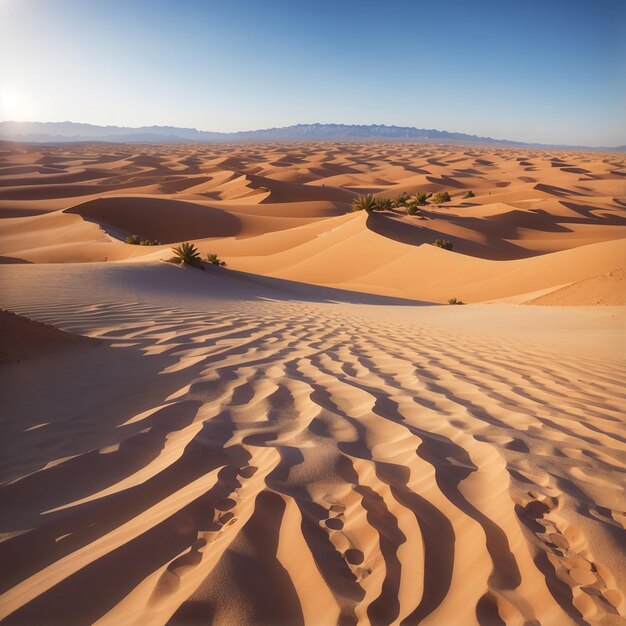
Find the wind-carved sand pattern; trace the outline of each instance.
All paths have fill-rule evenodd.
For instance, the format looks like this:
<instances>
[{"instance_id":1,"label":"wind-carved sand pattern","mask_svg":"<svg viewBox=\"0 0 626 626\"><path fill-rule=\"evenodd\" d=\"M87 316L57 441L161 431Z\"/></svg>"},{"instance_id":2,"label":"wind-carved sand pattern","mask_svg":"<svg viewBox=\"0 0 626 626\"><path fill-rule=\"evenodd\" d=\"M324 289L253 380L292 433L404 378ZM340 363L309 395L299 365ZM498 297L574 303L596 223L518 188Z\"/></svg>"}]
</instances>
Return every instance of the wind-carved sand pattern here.
<instances>
[{"instance_id":1,"label":"wind-carved sand pattern","mask_svg":"<svg viewBox=\"0 0 626 626\"><path fill-rule=\"evenodd\" d=\"M68 373L80 367L89 382L105 367L129 378L137 411L125 411L123 382L117 399L86 401L88 383L77 377L74 390L80 407L53 405L45 415L32 408L4 426L3 484L0 488L2 585L0 612L6 623L46 623L51 614L58 623L137 624L237 623L332 624L619 624L626 608L618 577L623 576L625 446L623 420L626 373L617 362L534 347L521 340L448 332L432 326L364 316L330 304L248 301L207 309L197 306L166 307L142 302L84 304L77 300L44 303L38 291L28 288L15 297L17 312L100 340L98 347L83 347L78 367L66 358ZM154 375L147 382L132 377L136 355ZM44 365L47 372L56 363L52 354Z\"/></svg>"}]
</instances>

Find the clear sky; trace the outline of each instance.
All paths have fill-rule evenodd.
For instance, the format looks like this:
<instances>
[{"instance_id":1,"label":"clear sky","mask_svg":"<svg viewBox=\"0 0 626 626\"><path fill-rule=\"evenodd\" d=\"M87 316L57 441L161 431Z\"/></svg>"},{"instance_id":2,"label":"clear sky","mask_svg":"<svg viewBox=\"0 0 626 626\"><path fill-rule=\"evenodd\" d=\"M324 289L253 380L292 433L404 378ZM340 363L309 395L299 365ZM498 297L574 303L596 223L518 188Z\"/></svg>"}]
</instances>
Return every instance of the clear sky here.
<instances>
[{"instance_id":1,"label":"clear sky","mask_svg":"<svg viewBox=\"0 0 626 626\"><path fill-rule=\"evenodd\" d=\"M245 130L312 122L405 125L533 142L612 146L626 143L626 0L197 0L0 0L0 120L71 121L130 126L171 125L218 131Z\"/></svg>"}]
</instances>

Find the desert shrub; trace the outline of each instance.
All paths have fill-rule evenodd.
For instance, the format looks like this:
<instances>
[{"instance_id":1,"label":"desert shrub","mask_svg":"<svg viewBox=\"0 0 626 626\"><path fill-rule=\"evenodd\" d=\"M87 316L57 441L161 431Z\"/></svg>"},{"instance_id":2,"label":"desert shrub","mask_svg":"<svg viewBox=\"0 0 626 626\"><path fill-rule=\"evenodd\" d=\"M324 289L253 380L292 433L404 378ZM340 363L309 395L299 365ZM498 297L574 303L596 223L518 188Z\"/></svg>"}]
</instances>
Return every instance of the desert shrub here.
<instances>
[{"instance_id":1,"label":"desert shrub","mask_svg":"<svg viewBox=\"0 0 626 626\"><path fill-rule=\"evenodd\" d=\"M207 261L212 264L220 266L226 266L226 262L219 259L220 258L216 255L218 254L211 253L207 253Z\"/></svg>"},{"instance_id":2,"label":"desert shrub","mask_svg":"<svg viewBox=\"0 0 626 626\"><path fill-rule=\"evenodd\" d=\"M152 246L157 245L161 245L161 242L157 240L142 239L139 235L134 234L129 236L125 238L125 243L133 245Z\"/></svg>"},{"instance_id":3,"label":"desert shrub","mask_svg":"<svg viewBox=\"0 0 626 626\"><path fill-rule=\"evenodd\" d=\"M401 194L396 197L393 201L394 205L397 207L401 207L406 206L410 198L410 197L406 192L402 192Z\"/></svg>"},{"instance_id":4,"label":"desert shrub","mask_svg":"<svg viewBox=\"0 0 626 626\"><path fill-rule=\"evenodd\" d=\"M450 201L452 199L451 198L448 192L440 192L442 193L438 193L433 196L433 203L438 204L439 204Z\"/></svg>"},{"instance_id":5,"label":"desert shrub","mask_svg":"<svg viewBox=\"0 0 626 626\"><path fill-rule=\"evenodd\" d=\"M377 202L377 206L376 210L384 211L386 210L390 210L394 208L394 202L389 198L379 198L375 201Z\"/></svg>"},{"instance_id":6,"label":"desert shrub","mask_svg":"<svg viewBox=\"0 0 626 626\"><path fill-rule=\"evenodd\" d=\"M451 298L448 300L448 304L453 305L463 305L464 303L464 302L456 298Z\"/></svg>"},{"instance_id":7,"label":"desert shrub","mask_svg":"<svg viewBox=\"0 0 626 626\"><path fill-rule=\"evenodd\" d=\"M467 199L475 197L475 194L470 190L461 198L463 199Z\"/></svg>"},{"instance_id":8,"label":"desert shrub","mask_svg":"<svg viewBox=\"0 0 626 626\"><path fill-rule=\"evenodd\" d=\"M174 261L180 264L186 264L195 267L201 268L201 258L197 248L193 243L186 242L172 248L174 255Z\"/></svg>"},{"instance_id":9,"label":"desert shrub","mask_svg":"<svg viewBox=\"0 0 626 626\"><path fill-rule=\"evenodd\" d=\"M415 198L417 204L421 205L425 205L427 204L427 200L432 196L432 193L418 192L417 191Z\"/></svg>"},{"instance_id":10,"label":"desert shrub","mask_svg":"<svg viewBox=\"0 0 626 626\"><path fill-rule=\"evenodd\" d=\"M446 250L452 250L453 248L453 244L450 240L438 239L431 243L433 245L437 247L442 248Z\"/></svg>"},{"instance_id":11,"label":"desert shrub","mask_svg":"<svg viewBox=\"0 0 626 626\"><path fill-rule=\"evenodd\" d=\"M419 213L419 209L417 205L415 204L410 204L409 206L408 204L406 211L408 215L416 215Z\"/></svg>"},{"instance_id":12,"label":"desert shrub","mask_svg":"<svg viewBox=\"0 0 626 626\"><path fill-rule=\"evenodd\" d=\"M364 210L369 213L377 209L378 201L374 198L372 194L368 194L364 196L360 196L353 200L352 207L353 212Z\"/></svg>"}]
</instances>

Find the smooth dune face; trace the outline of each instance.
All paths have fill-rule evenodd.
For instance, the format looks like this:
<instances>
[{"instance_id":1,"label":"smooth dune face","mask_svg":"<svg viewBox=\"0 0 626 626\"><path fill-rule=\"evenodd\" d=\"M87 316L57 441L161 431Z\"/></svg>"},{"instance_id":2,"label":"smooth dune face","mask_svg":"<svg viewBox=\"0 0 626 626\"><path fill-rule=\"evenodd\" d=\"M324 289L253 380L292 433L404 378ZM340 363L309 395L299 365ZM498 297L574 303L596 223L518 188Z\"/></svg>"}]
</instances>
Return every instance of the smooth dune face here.
<instances>
[{"instance_id":1,"label":"smooth dune face","mask_svg":"<svg viewBox=\"0 0 626 626\"><path fill-rule=\"evenodd\" d=\"M16 624L543 624L621 624L626 616L626 489L624 310L624 161L621 155L414 145L330 144L223 146L92 145L52 147L5 146L0 157L0 295L2 307L18 314L0 314L0 389L4 413L0 431L0 619ZM451 192L451 203L425 206L420 215L350 213L351 198L360 193L390 196L419 190ZM165 263L171 245L185 239L227 260L226 269L207 265L204 271ZM121 243L129 232L164 242L162 246L134 246ZM452 252L427 245L437 237L454 241ZM433 306L456 296L476 306Z\"/></svg>"}]
</instances>

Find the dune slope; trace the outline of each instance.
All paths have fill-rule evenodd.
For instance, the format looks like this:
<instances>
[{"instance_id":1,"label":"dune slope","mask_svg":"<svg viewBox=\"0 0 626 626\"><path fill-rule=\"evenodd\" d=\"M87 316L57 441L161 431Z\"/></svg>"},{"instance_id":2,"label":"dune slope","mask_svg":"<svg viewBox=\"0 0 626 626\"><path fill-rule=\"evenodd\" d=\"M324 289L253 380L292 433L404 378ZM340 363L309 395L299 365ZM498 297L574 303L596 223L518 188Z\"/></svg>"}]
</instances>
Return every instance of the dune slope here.
<instances>
[{"instance_id":1,"label":"dune slope","mask_svg":"<svg viewBox=\"0 0 626 626\"><path fill-rule=\"evenodd\" d=\"M471 302L535 295L576 285L562 302L569 304L625 303L624 291L612 282L606 297L598 285L608 273L623 271L626 264L626 185L623 154L399 144L294 144L142 146L85 144L58 146L17 146L0 154L0 251L0 258L33 262L89 262L166 259L171 245L186 239L195 242L202 253L218 253L235 269L298 281L381 294L445 302L453 296ZM450 192L452 200L436 205L432 199L411 216L401 207L368 216L350 214L352 199L363 192L389 198L419 192ZM162 246L138 247L122 243L129 234L162 242ZM433 250L429 245L439 238L451 241L453 251ZM544 297L543 304L560 301Z\"/></svg>"},{"instance_id":2,"label":"dune slope","mask_svg":"<svg viewBox=\"0 0 626 626\"><path fill-rule=\"evenodd\" d=\"M0 622L8 624L231 624L561 626L624 624L626 617L625 369L626 163L620 154L413 144L310 143L230 145L84 144L57 146L0 145L0 309L0 351ZM410 216L401 206L370 214L351 211L352 198L368 192L379 198L419 192L450 192L450 202L429 202ZM204 263L202 270L168 263L172 246L185 239L227 261L226 268ZM155 246L125 244L129 234L161 242ZM452 298L464 300L468 306L438 306ZM437 238L450 241L452 250L431 245Z\"/></svg>"},{"instance_id":3,"label":"dune slope","mask_svg":"<svg viewBox=\"0 0 626 626\"><path fill-rule=\"evenodd\" d=\"M350 292L319 291L305 302L307 287L256 279L243 281L227 270L200 271L155 264L5 266L0 285L15 310L102 342L81 359L52 354L7 368L2 383L8 418L3 424L0 548L3 560L1 613L8 623L41 623L51 618L64 623L427 623L615 623L625 612L624 519L623 365L609 349L624 322L598 308L585 330L572 330L574 341L600 323L606 330L604 349L590 356L582 344L522 338L523 329L541 325L541 308L499 307L489 323L468 324L475 307L450 307L442 317L432 307L358 304Z\"/></svg>"}]
</instances>

